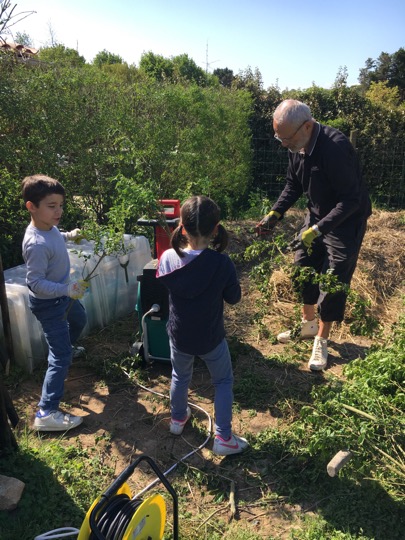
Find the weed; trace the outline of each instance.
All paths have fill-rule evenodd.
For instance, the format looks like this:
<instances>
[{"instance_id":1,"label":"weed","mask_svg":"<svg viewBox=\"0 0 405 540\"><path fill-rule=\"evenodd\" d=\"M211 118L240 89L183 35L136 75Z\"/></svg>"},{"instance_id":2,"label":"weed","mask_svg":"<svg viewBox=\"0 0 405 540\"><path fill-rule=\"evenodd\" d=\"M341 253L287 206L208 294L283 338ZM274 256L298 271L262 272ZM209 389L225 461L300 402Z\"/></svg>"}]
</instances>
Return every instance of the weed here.
<instances>
[{"instance_id":1,"label":"weed","mask_svg":"<svg viewBox=\"0 0 405 540\"><path fill-rule=\"evenodd\" d=\"M325 520L311 517L307 517L304 521L304 530L298 530L294 529L291 534L291 540L368 540L369 537L363 536L362 534L358 535L353 535L349 532L337 531L332 528Z\"/></svg>"},{"instance_id":2,"label":"weed","mask_svg":"<svg viewBox=\"0 0 405 540\"><path fill-rule=\"evenodd\" d=\"M371 477L377 479L395 499L404 500L403 486L405 485L404 422L405 401L404 370L398 359L405 357L405 318L401 317L395 333L389 340L385 346L371 353L364 359L358 359L349 364L344 371L348 381L330 380L329 385L315 386L311 392L313 403L303 406L301 412L301 419L292 425L290 431L291 439L289 444L290 450L298 455L308 454L326 459L341 449L350 449L353 454L352 460L346 467L347 473L359 477Z\"/></svg>"},{"instance_id":3,"label":"weed","mask_svg":"<svg viewBox=\"0 0 405 540\"><path fill-rule=\"evenodd\" d=\"M352 334L373 337L381 333L381 326L377 319L371 314L371 303L347 285L340 282L332 268L323 274L319 274L311 267L299 267L288 261L285 255L287 244L285 237L282 233L270 240L254 241L238 259L254 263L250 273L250 277L260 294L257 302L257 312L254 317L254 321L258 326L260 338L268 338L268 331L262 321L272 300L273 290L270 284L270 278L274 271L278 269L283 271L291 280L297 302L300 302L303 287L310 283L317 285L324 294L345 295L348 303L350 316L348 320ZM297 337L299 333L301 316L296 309L296 323L293 330L293 336Z\"/></svg>"}]
</instances>

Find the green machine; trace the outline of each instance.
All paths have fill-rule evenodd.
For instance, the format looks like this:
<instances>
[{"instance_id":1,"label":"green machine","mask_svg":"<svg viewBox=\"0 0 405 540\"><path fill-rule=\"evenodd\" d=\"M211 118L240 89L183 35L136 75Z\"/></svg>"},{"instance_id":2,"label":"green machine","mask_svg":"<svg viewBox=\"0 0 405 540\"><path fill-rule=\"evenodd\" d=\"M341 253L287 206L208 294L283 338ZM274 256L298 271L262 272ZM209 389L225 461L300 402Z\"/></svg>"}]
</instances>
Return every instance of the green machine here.
<instances>
[{"instance_id":1,"label":"green machine","mask_svg":"<svg viewBox=\"0 0 405 540\"><path fill-rule=\"evenodd\" d=\"M168 290L156 279L156 271L158 259L154 259L143 268L143 274L138 277L138 296L136 306L136 310L140 323L142 335L142 341L134 343L133 348L133 352L140 355L145 362L150 363L156 360L166 362L170 362L170 353L169 342L166 327L168 316Z\"/></svg>"},{"instance_id":2,"label":"green machine","mask_svg":"<svg viewBox=\"0 0 405 540\"><path fill-rule=\"evenodd\" d=\"M142 336L140 342L135 342L132 347L132 352L139 355L145 363L152 363L153 361L170 362L170 352L169 341L166 329L169 309L168 302L168 292L165 286L160 283L156 276L158 261L163 252L170 247L170 235L178 224L180 213L180 200L161 200L164 211L164 227L161 220L153 219L138 219L137 224L145 226L152 226L154 231L154 259L144 266L142 275L138 276L139 285L136 306L136 310L140 324Z\"/></svg>"}]
</instances>

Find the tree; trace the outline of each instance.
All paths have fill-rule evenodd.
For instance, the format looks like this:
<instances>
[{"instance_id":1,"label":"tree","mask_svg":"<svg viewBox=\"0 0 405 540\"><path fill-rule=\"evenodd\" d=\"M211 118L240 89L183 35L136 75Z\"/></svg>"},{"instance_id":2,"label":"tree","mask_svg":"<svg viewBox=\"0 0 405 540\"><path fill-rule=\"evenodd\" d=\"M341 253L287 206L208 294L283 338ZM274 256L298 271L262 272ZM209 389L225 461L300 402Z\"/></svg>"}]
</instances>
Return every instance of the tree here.
<instances>
[{"instance_id":1,"label":"tree","mask_svg":"<svg viewBox=\"0 0 405 540\"><path fill-rule=\"evenodd\" d=\"M405 100L405 48L401 48L392 55L392 60L391 64L389 82L391 87L398 87L400 95L402 100Z\"/></svg>"},{"instance_id":2,"label":"tree","mask_svg":"<svg viewBox=\"0 0 405 540\"><path fill-rule=\"evenodd\" d=\"M223 87L231 88L234 77L233 71L227 68L218 68L213 71L213 75L219 78L219 82Z\"/></svg>"},{"instance_id":3,"label":"tree","mask_svg":"<svg viewBox=\"0 0 405 540\"><path fill-rule=\"evenodd\" d=\"M340 66L334 82L333 88L339 88L344 86L345 87L347 86L348 72L347 66Z\"/></svg>"},{"instance_id":4,"label":"tree","mask_svg":"<svg viewBox=\"0 0 405 540\"><path fill-rule=\"evenodd\" d=\"M22 45L26 47L31 47L33 46L33 42L31 37L25 32L16 32L15 37L15 43Z\"/></svg>"},{"instance_id":5,"label":"tree","mask_svg":"<svg viewBox=\"0 0 405 540\"><path fill-rule=\"evenodd\" d=\"M259 97L263 92L263 83L262 76L258 68L253 71L249 65L245 70L239 71L238 75L234 77L233 86L234 88L239 89L243 88L249 91L254 98Z\"/></svg>"},{"instance_id":6,"label":"tree","mask_svg":"<svg viewBox=\"0 0 405 540\"><path fill-rule=\"evenodd\" d=\"M169 58L164 58L163 56L154 54L150 51L142 55L139 66L139 69L144 72L157 81L169 81L173 83L180 83L189 82L194 83L200 86L205 86L207 82L207 74L186 54L184 54Z\"/></svg>"},{"instance_id":7,"label":"tree","mask_svg":"<svg viewBox=\"0 0 405 540\"><path fill-rule=\"evenodd\" d=\"M58 44L53 46L41 48L38 54L39 59L42 61L61 66L65 66L78 67L85 65L86 61L84 57L80 55L75 49L65 47L64 45Z\"/></svg>"},{"instance_id":8,"label":"tree","mask_svg":"<svg viewBox=\"0 0 405 540\"><path fill-rule=\"evenodd\" d=\"M193 82L200 86L205 85L207 77L205 71L196 64L194 60L190 58L187 54L182 54L172 58L173 68L173 82L177 82L186 81Z\"/></svg>"},{"instance_id":9,"label":"tree","mask_svg":"<svg viewBox=\"0 0 405 540\"><path fill-rule=\"evenodd\" d=\"M370 86L366 93L366 98L370 100L372 104L379 107L393 109L399 106L401 100L399 91L398 87L389 87L387 81L381 81L379 82L371 82Z\"/></svg>"},{"instance_id":10,"label":"tree","mask_svg":"<svg viewBox=\"0 0 405 540\"><path fill-rule=\"evenodd\" d=\"M3 383L1 375L0 376L0 455L1 457L13 451L17 450L18 446L15 436L11 429L10 421L13 427L17 426L19 419L9 394Z\"/></svg>"},{"instance_id":11,"label":"tree","mask_svg":"<svg viewBox=\"0 0 405 540\"><path fill-rule=\"evenodd\" d=\"M368 58L365 63L365 67L360 69L359 74L358 80L360 85L364 92L368 89L373 79L373 75L376 65L376 61L371 58Z\"/></svg>"},{"instance_id":12,"label":"tree","mask_svg":"<svg viewBox=\"0 0 405 540\"><path fill-rule=\"evenodd\" d=\"M19 22L35 12L33 11L27 11L19 13L15 13L15 11L17 4L12 5L10 0L0 0L0 41L5 42L7 35L12 35L10 28Z\"/></svg>"},{"instance_id":13,"label":"tree","mask_svg":"<svg viewBox=\"0 0 405 540\"><path fill-rule=\"evenodd\" d=\"M359 81L363 92L366 92L370 87L371 83L376 82L382 82L386 81L389 87L398 87L402 101L405 97L405 48L401 48L391 55L383 51L376 61L370 58L367 59L365 67L360 70Z\"/></svg>"},{"instance_id":14,"label":"tree","mask_svg":"<svg viewBox=\"0 0 405 540\"><path fill-rule=\"evenodd\" d=\"M96 66L100 68L105 65L123 64L124 63L122 57L116 54L110 52L105 49L104 50L98 53L93 60L93 64Z\"/></svg>"},{"instance_id":15,"label":"tree","mask_svg":"<svg viewBox=\"0 0 405 540\"><path fill-rule=\"evenodd\" d=\"M117 193L131 185L131 204L125 217L128 232L136 232L136 219L142 215L141 195L145 190L156 200L163 198L185 198L195 192L213 196L220 204L225 216L234 215L247 200L251 176L250 162L251 156L248 119L251 109L251 97L247 91L188 83L174 84L173 80L157 81L134 68L129 69L122 64L105 65L102 70L91 64L77 67L53 62L27 69L26 65L12 62L7 69L0 69L0 131L2 135L0 147L0 247L8 268L21 263L21 236L26 224L26 216L20 198L20 179L34 171L41 171L62 181L68 193L63 225L68 228L82 223L87 213L100 225L109 225L115 206L120 203L118 215L126 203Z\"/></svg>"},{"instance_id":16,"label":"tree","mask_svg":"<svg viewBox=\"0 0 405 540\"><path fill-rule=\"evenodd\" d=\"M365 92L369 87L372 82L385 81L389 80L389 74L391 62L391 55L385 52L382 52L376 61L368 57L366 62L366 66L360 70L359 82Z\"/></svg>"},{"instance_id":17,"label":"tree","mask_svg":"<svg viewBox=\"0 0 405 540\"><path fill-rule=\"evenodd\" d=\"M142 54L139 65L139 69L144 72L149 76L158 81L168 80L172 78L174 68L173 64L170 59L165 58L161 55L157 55L151 51Z\"/></svg>"}]
</instances>

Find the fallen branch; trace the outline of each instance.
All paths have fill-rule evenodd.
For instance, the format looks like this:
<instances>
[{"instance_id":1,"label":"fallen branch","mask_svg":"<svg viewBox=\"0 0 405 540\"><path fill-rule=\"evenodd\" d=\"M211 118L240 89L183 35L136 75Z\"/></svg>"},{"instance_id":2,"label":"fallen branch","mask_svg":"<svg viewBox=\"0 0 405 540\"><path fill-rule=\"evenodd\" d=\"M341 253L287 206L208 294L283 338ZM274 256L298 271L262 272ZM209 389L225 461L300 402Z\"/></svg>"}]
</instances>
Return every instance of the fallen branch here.
<instances>
[{"instance_id":1,"label":"fallen branch","mask_svg":"<svg viewBox=\"0 0 405 540\"><path fill-rule=\"evenodd\" d=\"M225 508L219 508L209 515L197 528L198 531L201 527L202 527L215 515L225 510Z\"/></svg>"},{"instance_id":2,"label":"fallen branch","mask_svg":"<svg viewBox=\"0 0 405 540\"><path fill-rule=\"evenodd\" d=\"M373 421L378 422L378 420L376 417L365 412L352 406L342 403L341 402L341 406L352 412L353 412L368 419Z\"/></svg>"}]
</instances>

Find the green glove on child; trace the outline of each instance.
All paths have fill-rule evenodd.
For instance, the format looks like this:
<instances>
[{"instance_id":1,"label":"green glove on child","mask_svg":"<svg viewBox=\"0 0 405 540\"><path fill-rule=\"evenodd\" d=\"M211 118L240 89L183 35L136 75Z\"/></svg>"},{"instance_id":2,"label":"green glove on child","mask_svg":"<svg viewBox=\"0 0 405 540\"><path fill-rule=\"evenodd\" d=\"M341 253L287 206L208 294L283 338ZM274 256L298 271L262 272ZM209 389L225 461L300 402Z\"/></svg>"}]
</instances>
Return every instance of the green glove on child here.
<instances>
[{"instance_id":1,"label":"green glove on child","mask_svg":"<svg viewBox=\"0 0 405 540\"><path fill-rule=\"evenodd\" d=\"M68 296L73 299L78 300L76 299L81 299L84 295L86 291L89 286L89 282L88 282L84 280L80 280L69 283L68 290Z\"/></svg>"}]
</instances>

